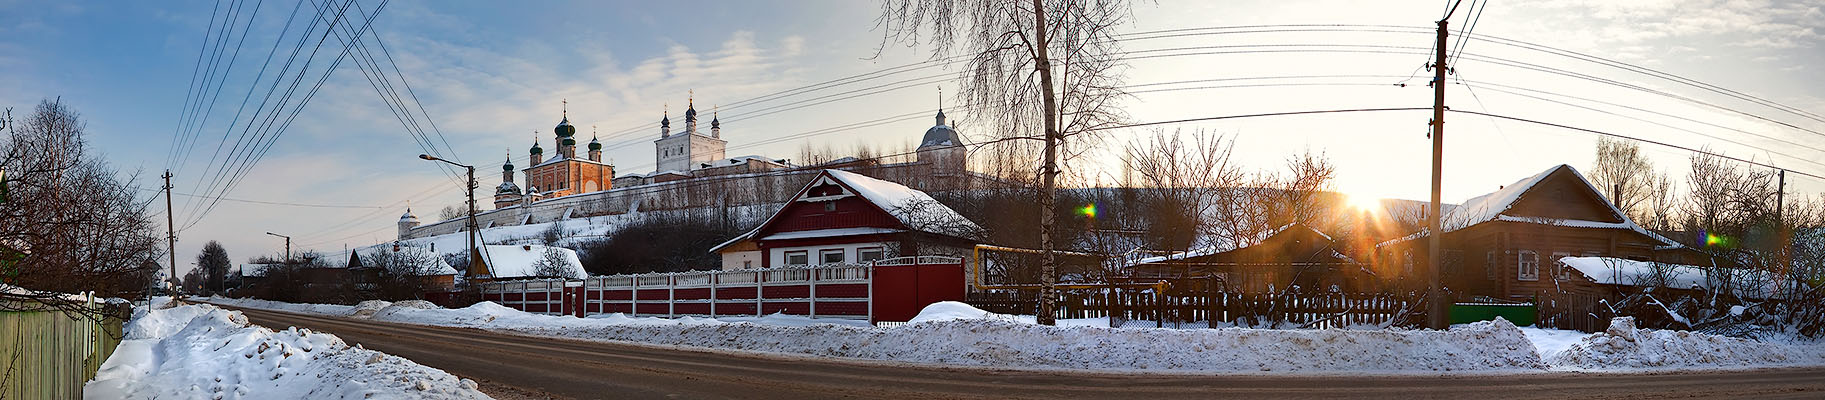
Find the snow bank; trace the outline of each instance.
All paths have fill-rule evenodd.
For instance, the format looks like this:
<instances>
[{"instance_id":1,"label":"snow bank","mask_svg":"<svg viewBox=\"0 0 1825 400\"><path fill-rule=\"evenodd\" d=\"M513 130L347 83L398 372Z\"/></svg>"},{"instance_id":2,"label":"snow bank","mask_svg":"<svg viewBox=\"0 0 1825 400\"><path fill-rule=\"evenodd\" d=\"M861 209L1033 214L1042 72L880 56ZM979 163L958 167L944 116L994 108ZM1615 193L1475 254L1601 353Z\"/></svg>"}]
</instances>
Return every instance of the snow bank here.
<instances>
[{"instance_id":1,"label":"snow bank","mask_svg":"<svg viewBox=\"0 0 1825 400\"><path fill-rule=\"evenodd\" d=\"M1758 341L1683 331L1636 329L1632 318L1614 318L1610 327L1604 332L1590 335L1563 351L1548 357L1548 362L1557 368L1574 369L1701 369L1725 367L1759 367L1825 365L1825 343L1818 343Z\"/></svg>"},{"instance_id":2,"label":"snow bank","mask_svg":"<svg viewBox=\"0 0 1825 400\"><path fill-rule=\"evenodd\" d=\"M339 316L347 316L356 311L359 306L325 304L293 303L256 299L234 298L228 298L211 296L186 300L191 301L225 304L251 308Z\"/></svg>"},{"instance_id":3,"label":"snow bank","mask_svg":"<svg viewBox=\"0 0 1825 400\"><path fill-rule=\"evenodd\" d=\"M475 389L475 383L401 358L348 345L334 335L295 329L276 331L252 325L238 312L223 310L210 305L189 305L162 310L152 310L128 323L126 338L84 389L85 397L101 399L128 398L258 398L262 399L381 398L488 398Z\"/></svg>"},{"instance_id":4,"label":"snow bank","mask_svg":"<svg viewBox=\"0 0 1825 400\"><path fill-rule=\"evenodd\" d=\"M402 307L400 302L371 314L373 320L430 325L470 327L521 334L815 356L995 367L1110 370L1160 370L1218 372L1347 372L1411 373L1538 370L1546 368L1522 331L1504 320L1461 325L1448 331L1366 330L1165 329L1035 325L1029 318L992 314L958 302L936 303L924 309L914 322L898 328L875 328L861 321L819 320L787 315L719 319L693 318L663 319L610 314L582 318L530 314L485 301L462 309Z\"/></svg>"}]
</instances>

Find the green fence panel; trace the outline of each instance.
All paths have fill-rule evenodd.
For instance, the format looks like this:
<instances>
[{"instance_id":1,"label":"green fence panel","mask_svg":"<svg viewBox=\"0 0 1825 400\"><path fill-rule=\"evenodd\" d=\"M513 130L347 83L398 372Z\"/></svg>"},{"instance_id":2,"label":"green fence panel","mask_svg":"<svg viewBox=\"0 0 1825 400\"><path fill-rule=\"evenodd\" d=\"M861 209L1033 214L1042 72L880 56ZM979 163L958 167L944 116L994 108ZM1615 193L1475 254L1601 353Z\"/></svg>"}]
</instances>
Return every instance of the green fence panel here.
<instances>
[{"instance_id":1,"label":"green fence panel","mask_svg":"<svg viewBox=\"0 0 1825 400\"><path fill-rule=\"evenodd\" d=\"M114 351L121 340L124 321L111 317L98 320L73 313L54 311L0 311L0 399L81 399L84 384L92 378L101 365Z\"/></svg>"},{"instance_id":2,"label":"green fence panel","mask_svg":"<svg viewBox=\"0 0 1825 400\"><path fill-rule=\"evenodd\" d=\"M1499 316L1518 326L1530 326L1536 322L1536 306L1530 303L1524 304L1460 303L1450 305L1448 313L1450 324L1457 324L1493 320Z\"/></svg>"}]
</instances>

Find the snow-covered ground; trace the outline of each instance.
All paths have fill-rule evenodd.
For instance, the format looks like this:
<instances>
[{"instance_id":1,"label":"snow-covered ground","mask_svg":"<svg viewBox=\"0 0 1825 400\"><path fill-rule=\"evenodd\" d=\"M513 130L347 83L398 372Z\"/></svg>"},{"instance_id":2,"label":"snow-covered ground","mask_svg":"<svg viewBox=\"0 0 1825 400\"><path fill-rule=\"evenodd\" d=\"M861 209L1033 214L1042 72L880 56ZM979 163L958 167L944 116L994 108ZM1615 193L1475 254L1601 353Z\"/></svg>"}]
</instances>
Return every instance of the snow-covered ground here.
<instances>
[{"instance_id":1,"label":"snow-covered ground","mask_svg":"<svg viewBox=\"0 0 1825 400\"><path fill-rule=\"evenodd\" d=\"M334 335L295 329L275 331L251 324L239 313L204 304L136 311L134 319L126 326L126 338L99 370L94 380L86 384L83 396L94 399L138 399L161 398L202 399L355 399L378 398L401 399L484 399L489 397L476 390L476 383L397 357L348 345ZM330 310L323 306L295 310Z\"/></svg>"},{"instance_id":2,"label":"snow-covered ground","mask_svg":"<svg viewBox=\"0 0 1825 400\"><path fill-rule=\"evenodd\" d=\"M208 299L226 304L427 325L470 327L519 334L798 355L1007 368L1246 373L1358 373L1413 374L1717 368L1812 365L1825 365L1825 343L1758 342L1684 332L1640 331L1635 347L1618 345L1614 335L1513 326L1504 320L1458 325L1446 331L1383 329L1196 329L1108 328L1106 319L1062 320L1060 326L1036 326L1030 316L995 315L961 303L947 302L930 305L908 324L893 328L877 328L860 321L817 319L784 315L712 319L631 317L619 313L581 318L530 314L486 302L460 309L444 309L423 301L367 302L355 307L303 305L229 299ZM1786 354L1787 358L1774 358L1765 354Z\"/></svg>"},{"instance_id":3,"label":"snow-covered ground","mask_svg":"<svg viewBox=\"0 0 1825 400\"><path fill-rule=\"evenodd\" d=\"M1545 356L1548 363L1565 369L1584 370L1650 370L1718 368L1742 368L1825 365L1825 343L1794 340L1769 340L1759 341L1683 331L1636 329L1631 318L1616 318L1606 331L1586 336L1561 351Z\"/></svg>"}]
</instances>

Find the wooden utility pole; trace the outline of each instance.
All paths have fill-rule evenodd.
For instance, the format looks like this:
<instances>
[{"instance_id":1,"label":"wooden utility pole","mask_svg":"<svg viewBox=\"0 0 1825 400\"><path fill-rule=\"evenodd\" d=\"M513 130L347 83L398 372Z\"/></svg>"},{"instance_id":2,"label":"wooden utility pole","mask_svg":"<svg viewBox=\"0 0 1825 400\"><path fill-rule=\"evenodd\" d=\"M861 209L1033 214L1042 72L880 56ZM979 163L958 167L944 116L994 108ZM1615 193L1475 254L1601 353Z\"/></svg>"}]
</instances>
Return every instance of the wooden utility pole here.
<instances>
[{"instance_id":1,"label":"wooden utility pole","mask_svg":"<svg viewBox=\"0 0 1825 400\"><path fill-rule=\"evenodd\" d=\"M466 242L468 243L469 261L468 275L466 281L475 278L475 273L480 262L477 246L478 225L475 218L476 212L476 206L474 192L478 185L474 175L474 166L463 165L467 171L466 193L467 197L467 220L465 225L469 232L466 236Z\"/></svg>"},{"instance_id":2,"label":"wooden utility pole","mask_svg":"<svg viewBox=\"0 0 1825 400\"><path fill-rule=\"evenodd\" d=\"M1053 89L1048 47L1047 26L1042 0L1033 0L1033 9L1035 20L1035 33L1036 67L1043 91L1044 158L1042 173L1041 214L1041 294L1035 322L1042 325L1055 325L1054 314L1056 307L1057 258L1052 237L1055 221L1054 209L1055 201L1056 177L1059 173L1057 163L1057 142L1059 138L1056 117L1056 96Z\"/></svg>"},{"instance_id":3,"label":"wooden utility pole","mask_svg":"<svg viewBox=\"0 0 1825 400\"><path fill-rule=\"evenodd\" d=\"M1433 85L1435 97L1432 122L1432 168L1430 201L1428 215L1427 279L1428 283L1427 302L1427 327L1434 329L1445 329L1447 325L1445 300L1441 288L1442 253L1441 248L1441 193L1446 73L1447 69L1448 17L1437 22L1437 46Z\"/></svg>"},{"instance_id":4,"label":"wooden utility pole","mask_svg":"<svg viewBox=\"0 0 1825 400\"><path fill-rule=\"evenodd\" d=\"M163 189L167 206L167 226L168 248L170 267L170 275L168 279L177 280L178 276L175 271L175 236L174 231L171 195L173 186L171 185L170 180L173 176L168 169L162 176L164 183Z\"/></svg>"}]
</instances>

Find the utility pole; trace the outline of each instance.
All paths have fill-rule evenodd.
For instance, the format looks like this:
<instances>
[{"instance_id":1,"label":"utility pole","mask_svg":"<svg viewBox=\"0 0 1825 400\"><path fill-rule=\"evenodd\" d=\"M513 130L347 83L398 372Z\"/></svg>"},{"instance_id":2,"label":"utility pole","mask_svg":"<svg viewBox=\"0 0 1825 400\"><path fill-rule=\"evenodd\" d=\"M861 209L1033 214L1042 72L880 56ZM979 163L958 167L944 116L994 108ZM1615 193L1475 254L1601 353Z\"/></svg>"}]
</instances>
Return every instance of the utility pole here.
<instances>
[{"instance_id":1,"label":"utility pole","mask_svg":"<svg viewBox=\"0 0 1825 400\"><path fill-rule=\"evenodd\" d=\"M461 165L466 168L468 179L466 186L467 204L467 216L466 227L469 232L466 237L468 245L469 259L468 278L474 278L474 272L479 261L479 256L477 251L478 225L475 218L476 208L474 193L478 185L474 173L474 166Z\"/></svg>"},{"instance_id":2,"label":"utility pole","mask_svg":"<svg viewBox=\"0 0 1825 400\"><path fill-rule=\"evenodd\" d=\"M167 206L167 225L168 247L170 271L169 279L176 280L178 276L175 271L175 237L173 223L171 194L173 186L171 185L170 180L173 176L168 169L162 176L164 183L163 189Z\"/></svg>"},{"instance_id":3,"label":"utility pole","mask_svg":"<svg viewBox=\"0 0 1825 400\"><path fill-rule=\"evenodd\" d=\"M266 232L266 234L274 236L281 237L285 239L285 262L289 264L292 260L291 249L291 237L270 232Z\"/></svg>"},{"instance_id":4,"label":"utility pole","mask_svg":"<svg viewBox=\"0 0 1825 400\"><path fill-rule=\"evenodd\" d=\"M1437 46L1433 85L1435 97L1432 122L1432 168L1430 201L1428 215L1428 246L1427 279L1428 283L1427 302L1427 327L1434 329L1443 329L1447 327L1446 310L1441 285L1442 254L1441 249L1441 193L1446 73L1448 69L1447 62L1448 31L1447 27L1449 14L1446 18L1438 21Z\"/></svg>"}]
</instances>

